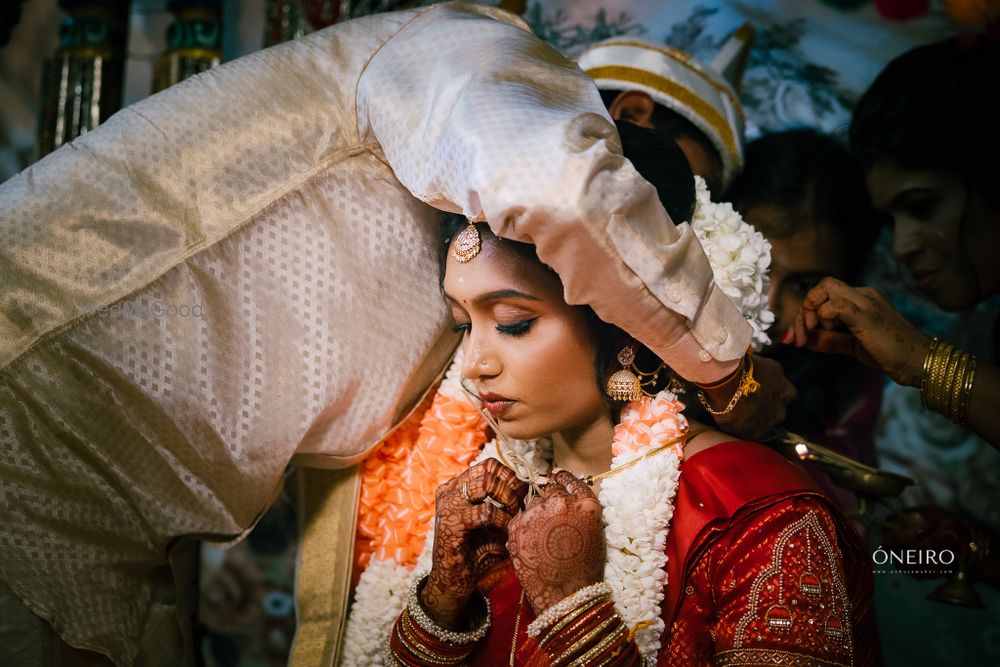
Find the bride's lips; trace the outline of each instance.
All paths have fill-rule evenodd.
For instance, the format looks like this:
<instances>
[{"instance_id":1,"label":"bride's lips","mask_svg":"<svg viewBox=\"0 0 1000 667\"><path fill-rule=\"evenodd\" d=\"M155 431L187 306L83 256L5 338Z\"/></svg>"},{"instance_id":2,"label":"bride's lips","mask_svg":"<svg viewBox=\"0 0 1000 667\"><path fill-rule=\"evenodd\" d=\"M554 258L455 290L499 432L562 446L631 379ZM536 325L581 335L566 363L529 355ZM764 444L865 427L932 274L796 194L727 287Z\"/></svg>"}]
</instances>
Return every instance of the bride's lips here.
<instances>
[{"instance_id":1,"label":"bride's lips","mask_svg":"<svg viewBox=\"0 0 1000 667\"><path fill-rule=\"evenodd\" d=\"M500 418L508 411L515 401L498 394L488 392L480 394L480 398L482 399L484 406L494 418Z\"/></svg>"}]
</instances>

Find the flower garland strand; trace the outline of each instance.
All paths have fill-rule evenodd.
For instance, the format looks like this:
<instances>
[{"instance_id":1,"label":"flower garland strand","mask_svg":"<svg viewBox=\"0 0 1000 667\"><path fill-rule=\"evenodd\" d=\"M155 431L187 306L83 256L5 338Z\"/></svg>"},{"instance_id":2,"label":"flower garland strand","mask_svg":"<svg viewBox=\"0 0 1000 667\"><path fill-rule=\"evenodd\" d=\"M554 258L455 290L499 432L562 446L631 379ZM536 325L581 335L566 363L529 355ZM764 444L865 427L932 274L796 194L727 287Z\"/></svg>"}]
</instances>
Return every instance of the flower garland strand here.
<instances>
[{"instance_id":1,"label":"flower garland strand","mask_svg":"<svg viewBox=\"0 0 1000 667\"><path fill-rule=\"evenodd\" d=\"M711 202L711 195L704 180L696 175L696 205L690 224L701 244L712 268L716 284L737 306L752 328L752 343L757 351L771 341L766 331L774 323L774 314L769 308L767 297L769 283L768 270L771 259L771 244L735 211L730 203Z\"/></svg>"},{"instance_id":2,"label":"flower garland strand","mask_svg":"<svg viewBox=\"0 0 1000 667\"><path fill-rule=\"evenodd\" d=\"M459 351L428 409L420 416L419 409L383 442L380 448L364 462L355 553L355 571L361 571L347 623L340 664L351 666L382 665L380 645L405 605L418 556L432 543L428 530L434 519L435 491L440 484L456 476L472 464L486 439L485 423L475 406L465 396L460 386L461 355Z\"/></svg>"}]
</instances>

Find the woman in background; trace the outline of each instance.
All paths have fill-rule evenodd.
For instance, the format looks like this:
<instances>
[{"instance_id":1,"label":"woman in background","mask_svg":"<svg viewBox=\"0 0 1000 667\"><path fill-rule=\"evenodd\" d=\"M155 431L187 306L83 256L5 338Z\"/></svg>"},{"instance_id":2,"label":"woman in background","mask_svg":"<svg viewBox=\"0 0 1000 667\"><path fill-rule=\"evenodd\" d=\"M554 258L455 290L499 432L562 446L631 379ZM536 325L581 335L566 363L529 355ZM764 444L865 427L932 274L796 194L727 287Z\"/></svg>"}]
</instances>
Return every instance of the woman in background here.
<instances>
[{"instance_id":1,"label":"woman in background","mask_svg":"<svg viewBox=\"0 0 1000 667\"><path fill-rule=\"evenodd\" d=\"M981 100L983 86L1000 72L1000 46L984 38L956 39L916 48L890 63L857 104L851 127L851 145L863 164L872 204L893 223L893 257L909 270L917 289L945 311L965 311L1000 293L1000 169L996 160L1000 146L1000 128L992 111ZM996 398L1000 389L1000 369L995 365L1000 349L1000 328L994 323L991 349L975 356L923 334L901 317L879 294L868 288L854 288L828 277L808 293L784 341L820 351L849 354L884 371L898 384L920 388L925 407L947 416L1000 448L1000 415Z\"/></svg>"},{"instance_id":2,"label":"woman in background","mask_svg":"<svg viewBox=\"0 0 1000 667\"><path fill-rule=\"evenodd\" d=\"M984 586L969 587L968 581L1000 585L1000 550L989 548L1000 540L1000 367L1000 324L997 295L1000 290L1000 177L1000 124L981 96L1000 70L1000 47L984 37L968 36L911 49L888 65L857 104L851 128L851 144L864 169L871 201L892 225L892 255L911 274L913 286L942 310L956 314L957 323L936 339L911 326L877 291L826 278L807 294L785 341L820 351L846 353L884 372L897 384L886 387L877 445L881 466L919 481L901 496L908 508L889 517L880 543L884 548L952 550L965 583L964 596L942 595L939 582L879 577L877 602L886 658L898 664L930 661L944 665L984 664L996 661L997 591ZM970 610L926 601L927 597L970 605L985 604L986 610Z\"/></svg>"}]
</instances>

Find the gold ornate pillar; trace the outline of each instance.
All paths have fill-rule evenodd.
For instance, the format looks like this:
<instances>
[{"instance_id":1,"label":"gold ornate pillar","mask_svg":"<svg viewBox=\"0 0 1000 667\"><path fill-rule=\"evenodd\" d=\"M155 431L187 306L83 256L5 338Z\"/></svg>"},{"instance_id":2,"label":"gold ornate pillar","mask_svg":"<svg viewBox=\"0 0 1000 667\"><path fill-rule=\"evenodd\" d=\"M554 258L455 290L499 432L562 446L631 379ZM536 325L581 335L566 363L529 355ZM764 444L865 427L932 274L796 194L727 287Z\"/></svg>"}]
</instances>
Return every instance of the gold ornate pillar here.
<instances>
[{"instance_id":1,"label":"gold ornate pillar","mask_svg":"<svg viewBox=\"0 0 1000 667\"><path fill-rule=\"evenodd\" d=\"M39 129L39 158L100 124L121 107L130 2L126 0L60 0L59 5L70 15L60 27L60 43L53 57L43 64Z\"/></svg>"},{"instance_id":2,"label":"gold ornate pillar","mask_svg":"<svg viewBox=\"0 0 1000 667\"><path fill-rule=\"evenodd\" d=\"M167 49L155 64L152 91L157 92L186 78L217 66L222 60L222 0L173 0L167 3L167 7L175 16L175 20L167 30Z\"/></svg>"}]
</instances>

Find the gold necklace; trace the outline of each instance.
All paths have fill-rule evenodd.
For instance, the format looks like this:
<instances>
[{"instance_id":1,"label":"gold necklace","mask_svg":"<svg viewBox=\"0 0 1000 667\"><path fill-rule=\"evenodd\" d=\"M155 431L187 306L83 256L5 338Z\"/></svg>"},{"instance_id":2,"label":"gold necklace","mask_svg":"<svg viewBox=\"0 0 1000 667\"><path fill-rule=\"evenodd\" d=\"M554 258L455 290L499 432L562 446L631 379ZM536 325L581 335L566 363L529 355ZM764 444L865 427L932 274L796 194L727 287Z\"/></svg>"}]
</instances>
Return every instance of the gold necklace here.
<instances>
[{"instance_id":1,"label":"gold necklace","mask_svg":"<svg viewBox=\"0 0 1000 667\"><path fill-rule=\"evenodd\" d=\"M644 459L649 458L679 443L683 443L709 430L707 426L703 428L687 432L653 449L621 466L596 475L579 476L581 480L592 486L596 482L612 476L622 471L631 467Z\"/></svg>"},{"instance_id":2,"label":"gold necklace","mask_svg":"<svg viewBox=\"0 0 1000 667\"><path fill-rule=\"evenodd\" d=\"M522 608L525 600L525 594L523 586L522 586L518 605L512 641L509 662L509 667L515 667L515 661L517 640L520 626Z\"/></svg>"},{"instance_id":3,"label":"gold necklace","mask_svg":"<svg viewBox=\"0 0 1000 667\"><path fill-rule=\"evenodd\" d=\"M685 443L689 440L709 430L707 426L693 431L688 431L664 444L653 449L621 466L596 475L578 477L591 486L596 482L616 474L631 467L637 463L679 443ZM510 448L510 444L500 428L498 423L486 408L480 408L480 413L492 428L497 438L497 457L504 466L513 471L518 478L530 484L529 498L538 490L529 479L525 479L518 472L518 467L511 465L504 453L501 442L506 448ZM481 401L477 394L468 389L463 382L461 386L463 392L472 399Z\"/></svg>"}]
</instances>

